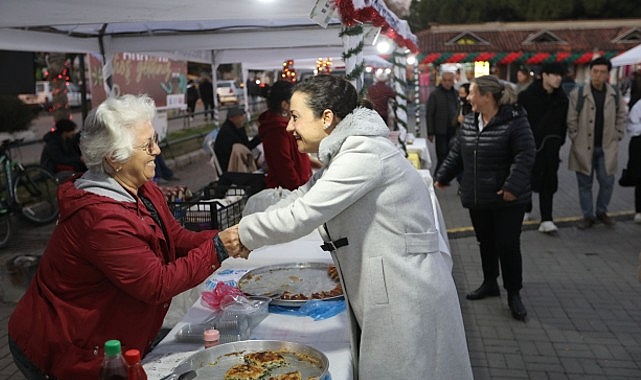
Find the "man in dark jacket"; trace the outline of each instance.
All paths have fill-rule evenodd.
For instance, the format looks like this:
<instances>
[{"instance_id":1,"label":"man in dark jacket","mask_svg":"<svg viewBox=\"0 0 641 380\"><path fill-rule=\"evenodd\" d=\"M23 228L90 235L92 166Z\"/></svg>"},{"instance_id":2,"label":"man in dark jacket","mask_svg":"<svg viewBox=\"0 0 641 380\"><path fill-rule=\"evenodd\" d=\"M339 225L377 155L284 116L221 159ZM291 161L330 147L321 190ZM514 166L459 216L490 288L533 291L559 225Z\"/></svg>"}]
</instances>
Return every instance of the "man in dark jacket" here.
<instances>
[{"instance_id":1,"label":"man in dark jacket","mask_svg":"<svg viewBox=\"0 0 641 380\"><path fill-rule=\"evenodd\" d=\"M207 111L210 110L211 112L211 119L214 120L214 94L213 85L211 81L207 75L203 75L198 87L199 94L203 104L205 113L205 121L208 117Z\"/></svg>"},{"instance_id":2,"label":"man in dark jacket","mask_svg":"<svg viewBox=\"0 0 641 380\"><path fill-rule=\"evenodd\" d=\"M214 151L223 172L227 172L233 145L239 143L244 145L250 150L256 147L262 140L257 136L250 141L245 131L244 126L245 114L242 108L234 107L228 110L226 120L222 125L214 143Z\"/></svg>"},{"instance_id":3,"label":"man in dark jacket","mask_svg":"<svg viewBox=\"0 0 641 380\"><path fill-rule=\"evenodd\" d=\"M436 173L448 153L450 140L456 135L456 121L458 102L458 92L453 88L454 84L454 73L445 71L441 73L441 80L439 85L433 90L428 99L426 110L426 120L427 132L429 141L435 143L435 147L437 159L437 164L434 173Z\"/></svg>"},{"instance_id":4,"label":"man in dark jacket","mask_svg":"<svg viewBox=\"0 0 641 380\"><path fill-rule=\"evenodd\" d=\"M76 132L76 123L68 119L57 120L54 129L46 134L43 138L45 145L42 152L40 164L53 174L64 172L83 172L87 170L86 166L81 159L81 155L78 143L79 136Z\"/></svg>"},{"instance_id":5,"label":"man in dark jacket","mask_svg":"<svg viewBox=\"0 0 641 380\"><path fill-rule=\"evenodd\" d=\"M566 117L567 113L568 99L561 87L561 83L565 70L561 64L556 62L542 65L541 79L535 81L518 95L518 102L526 109L528 120L532 129L536 144L537 152L532 174L532 190L539 193L539 205L541 216L541 223L538 230L544 233L552 234L559 231L552 218L553 196L558 188L559 151L564 142L567 129ZM531 202L526 210L526 219L532 210Z\"/></svg>"}]
</instances>

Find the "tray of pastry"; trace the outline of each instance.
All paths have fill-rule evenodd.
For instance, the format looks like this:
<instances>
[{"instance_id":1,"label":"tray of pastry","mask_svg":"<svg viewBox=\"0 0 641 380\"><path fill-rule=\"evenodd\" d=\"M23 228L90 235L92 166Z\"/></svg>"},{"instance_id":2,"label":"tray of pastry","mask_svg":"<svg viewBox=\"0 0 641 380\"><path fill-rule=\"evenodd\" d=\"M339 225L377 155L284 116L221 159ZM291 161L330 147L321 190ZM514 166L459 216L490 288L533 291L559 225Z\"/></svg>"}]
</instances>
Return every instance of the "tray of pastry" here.
<instances>
[{"instance_id":1,"label":"tray of pastry","mask_svg":"<svg viewBox=\"0 0 641 380\"><path fill-rule=\"evenodd\" d=\"M329 380L329 361L323 353L313 347L299 343L273 340L247 340L217 345L197 352L180 363L167 378L187 377L191 379L211 379L230 380L249 379L278 380L282 379L321 380Z\"/></svg>"},{"instance_id":2,"label":"tray of pastry","mask_svg":"<svg viewBox=\"0 0 641 380\"><path fill-rule=\"evenodd\" d=\"M244 293L251 296L266 296L272 298L271 305L297 307L312 299L329 300L335 300L343 298L343 291L337 275L336 268L333 264L316 262L308 262L304 263L289 263L266 266L253 269L244 274L238 281L238 287Z\"/></svg>"}]
</instances>

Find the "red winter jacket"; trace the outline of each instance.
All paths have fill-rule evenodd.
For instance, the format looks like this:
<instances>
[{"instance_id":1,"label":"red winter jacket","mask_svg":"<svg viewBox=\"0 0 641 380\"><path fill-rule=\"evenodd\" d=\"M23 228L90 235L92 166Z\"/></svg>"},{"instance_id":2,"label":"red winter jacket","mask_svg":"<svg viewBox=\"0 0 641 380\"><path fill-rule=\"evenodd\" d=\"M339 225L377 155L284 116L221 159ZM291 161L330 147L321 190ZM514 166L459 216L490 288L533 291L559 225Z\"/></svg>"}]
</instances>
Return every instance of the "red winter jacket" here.
<instances>
[{"instance_id":1,"label":"red winter jacket","mask_svg":"<svg viewBox=\"0 0 641 380\"><path fill-rule=\"evenodd\" d=\"M259 134L261 138L268 168L268 172L266 178L266 187L271 188L280 187L293 190L306 183L309 179L311 175L311 163L309 157L306 153L300 153L295 139L286 129L289 119L268 109L259 116Z\"/></svg>"},{"instance_id":2,"label":"red winter jacket","mask_svg":"<svg viewBox=\"0 0 641 380\"><path fill-rule=\"evenodd\" d=\"M134 202L123 202L75 188L72 180L59 187L60 218L40 262L38 270L25 294L16 307L8 323L8 332L25 354L43 371L60 379L97 379L104 353L103 348L105 341L119 338L124 350L134 348L146 353L160 328L171 301L172 297L201 283L219 266L212 239L218 231L192 232L181 227L174 219L160 190L151 181L139 188L139 193L151 200L167 230L167 239L139 198Z\"/></svg>"}]
</instances>

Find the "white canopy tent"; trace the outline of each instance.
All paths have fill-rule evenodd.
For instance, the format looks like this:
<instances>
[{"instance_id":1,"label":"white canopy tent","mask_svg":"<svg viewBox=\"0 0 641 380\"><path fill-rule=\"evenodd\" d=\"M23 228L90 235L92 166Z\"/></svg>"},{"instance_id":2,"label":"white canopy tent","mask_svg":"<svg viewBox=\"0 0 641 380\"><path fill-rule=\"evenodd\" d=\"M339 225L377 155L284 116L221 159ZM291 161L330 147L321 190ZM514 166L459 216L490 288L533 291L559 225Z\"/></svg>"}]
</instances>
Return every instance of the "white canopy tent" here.
<instances>
[{"instance_id":1,"label":"white canopy tent","mask_svg":"<svg viewBox=\"0 0 641 380\"><path fill-rule=\"evenodd\" d=\"M298 49L313 49L314 57L325 56L341 57L337 49L344 46L339 34L341 26L338 17L326 17L331 26L323 28L309 17L316 4L316 0L186 0L178 2L174 0L31 0L26 2L21 0L3 0L0 4L0 50L94 53L101 53L107 56L116 52L164 52L193 61L224 63L241 62L254 65L259 64L267 50L287 49L280 59L292 56L292 52ZM371 2L384 7L382 0L375 0ZM322 54L324 48L333 54ZM243 50L246 54L229 52Z\"/></svg>"},{"instance_id":2,"label":"white canopy tent","mask_svg":"<svg viewBox=\"0 0 641 380\"><path fill-rule=\"evenodd\" d=\"M612 65L616 67L621 66L637 64L641 63L641 44L640 44L611 59Z\"/></svg>"},{"instance_id":3,"label":"white canopy tent","mask_svg":"<svg viewBox=\"0 0 641 380\"><path fill-rule=\"evenodd\" d=\"M105 78L109 76L111 56L118 52L158 54L177 59L209 63L214 67L224 63L243 63L243 75L250 69L276 69L282 67L283 59L294 59L300 62L315 60L320 57L329 57L338 62L346 48L345 41L339 35L342 26L340 20L329 6L329 0L112 0L2 0L0 4L0 50L93 53L101 54L105 63ZM388 24L394 26L396 34L415 41L405 21L399 19L387 8L382 0L352 0L354 8L371 7L388 20ZM376 54L371 47L362 52L364 56Z\"/></svg>"}]
</instances>

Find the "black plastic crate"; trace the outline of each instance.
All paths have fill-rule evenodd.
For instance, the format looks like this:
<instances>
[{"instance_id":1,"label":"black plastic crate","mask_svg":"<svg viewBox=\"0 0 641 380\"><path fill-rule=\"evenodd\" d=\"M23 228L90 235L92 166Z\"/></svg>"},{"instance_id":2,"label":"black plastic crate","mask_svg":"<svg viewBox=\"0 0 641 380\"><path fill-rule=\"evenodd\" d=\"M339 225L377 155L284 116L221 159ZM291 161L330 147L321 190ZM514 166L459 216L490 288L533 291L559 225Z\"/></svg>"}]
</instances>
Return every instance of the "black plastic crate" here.
<instances>
[{"instance_id":1,"label":"black plastic crate","mask_svg":"<svg viewBox=\"0 0 641 380\"><path fill-rule=\"evenodd\" d=\"M186 228L195 231L199 231L209 229L216 229L223 230L238 223L242 216L242 212L247 201L247 188L234 185L221 185L213 183L203 189L203 198L194 201L184 202L169 202L169 206L173 213L175 218Z\"/></svg>"}]
</instances>

